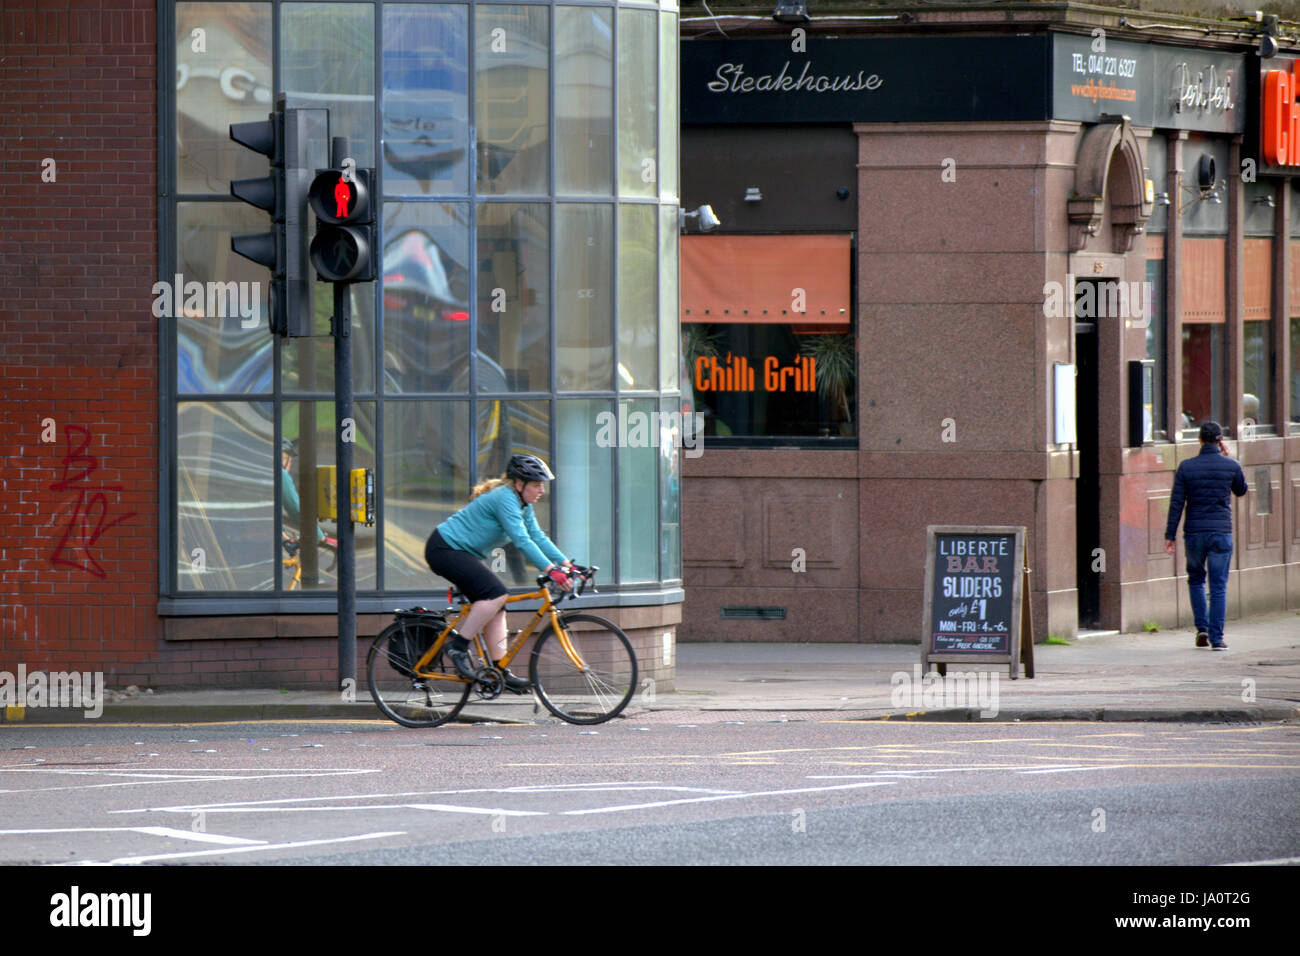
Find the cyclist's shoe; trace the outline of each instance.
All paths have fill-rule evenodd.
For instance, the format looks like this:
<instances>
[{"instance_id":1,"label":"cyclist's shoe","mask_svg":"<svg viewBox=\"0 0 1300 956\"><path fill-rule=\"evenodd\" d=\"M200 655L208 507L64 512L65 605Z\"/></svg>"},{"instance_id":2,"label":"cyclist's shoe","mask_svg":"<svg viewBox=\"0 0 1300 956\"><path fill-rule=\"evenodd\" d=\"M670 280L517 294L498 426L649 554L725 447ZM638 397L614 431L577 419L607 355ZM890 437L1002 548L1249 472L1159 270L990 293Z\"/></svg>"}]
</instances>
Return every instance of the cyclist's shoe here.
<instances>
[{"instance_id":1,"label":"cyclist's shoe","mask_svg":"<svg viewBox=\"0 0 1300 956\"><path fill-rule=\"evenodd\" d=\"M455 670L461 677L472 681L476 679L476 670L471 660L469 651L470 643L467 639L453 631L446 642L445 651Z\"/></svg>"},{"instance_id":2,"label":"cyclist's shoe","mask_svg":"<svg viewBox=\"0 0 1300 956\"><path fill-rule=\"evenodd\" d=\"M520 695L527 693L532 686L530 681L513 674L509 669L498 663L496 666L501 672L504 678L505 688L515 694Z\"/></svg>"}]
</instances>

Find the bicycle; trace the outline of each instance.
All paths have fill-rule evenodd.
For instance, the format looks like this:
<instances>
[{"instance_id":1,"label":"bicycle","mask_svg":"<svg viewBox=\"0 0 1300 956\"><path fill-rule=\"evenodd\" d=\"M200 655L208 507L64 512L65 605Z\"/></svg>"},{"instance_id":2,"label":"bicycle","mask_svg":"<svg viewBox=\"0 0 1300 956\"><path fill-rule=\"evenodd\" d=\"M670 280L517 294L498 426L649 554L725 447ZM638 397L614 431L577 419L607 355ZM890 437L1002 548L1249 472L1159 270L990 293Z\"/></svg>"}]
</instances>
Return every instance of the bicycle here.
<instances>
[{"instance_id":1,"label":"bicycle","mask_svg":"<svg viewBox=\"0 0 1300 956\"><path fill-rule=\"evenodd\" d=\"M557 611L566 594L562 590L557 601L551 589L560 590L545 574L536 578L540 590L508 597L507 604L531 600L543 601L523 628L512 633L500 667L507 667L538 628L542 626L530 655L529 674L535 699L556 717L573 724L599 724L620 714L630 701L636 688L638 666L631 642L619 627L605 619L590 613ZM482 636L474 634L471 645L483 661L472 681L459 676L445 652L449 633L468 616L470 604L455 588L448 590L449 602L460 602L440 612L419 607L396 611L395 621L378 634L367 655L366 669L371 695L382 714L406 727L435 727L454 719L474 691L483 701L497 698L506 688L501 670L492 663ZM580 596L589 583L596 594L594 580L598 567L574 567L575 588L566 595L571 599Z\"/></svg>"},{"instance_id":2,"label":"bicycle","mask_svg":"<svg viewBox=\"0 0 1300 956\"><path fill-rule=\"evenodd\" d=\"M282 542L282 547L286 554L282 561L284 567L294 569L285 586L286 590L293 590L300 587L302 574L301 557L301 543L299 539L286 532ZM337 561L337 540L327 536L318 543L319 549L330 556L330 564L323 570L327 573L333 572Z\"/></svg>"}]
</instances>

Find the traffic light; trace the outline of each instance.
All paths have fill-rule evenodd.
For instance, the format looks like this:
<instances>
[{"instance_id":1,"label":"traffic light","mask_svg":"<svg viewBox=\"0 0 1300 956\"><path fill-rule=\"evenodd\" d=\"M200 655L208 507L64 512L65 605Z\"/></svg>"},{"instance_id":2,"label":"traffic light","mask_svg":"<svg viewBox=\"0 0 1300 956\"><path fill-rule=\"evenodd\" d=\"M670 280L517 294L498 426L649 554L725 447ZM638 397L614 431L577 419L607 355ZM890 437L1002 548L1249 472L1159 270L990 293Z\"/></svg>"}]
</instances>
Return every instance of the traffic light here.
<instances>
[{"instance_id":1,"label":"traffic light","mask_svg":"<svg viewBox=\"0 0 1300 956\"><path fill-rule=\"evenodd\" d=\"M377 230L372 199L374 169L349 167L345 169L320 170L311 184L308 194L308 201L317 218L317 229L310 246L310 259L320 280L335 283L351 283L373 281L377 276Z\"/></svg>"},{"instance_id":2,"label":"traffic light","mask_svg":"<svg viewBox=\"0 0 1300 956\"><path fill-rule=\"evenodd\" d=\"M298 110L286 109L282 97L266 121L230 124L230 139L268 157L271 163L270 176L231 181L230 191L233 196L268 212L271 217L271 231L259 234L232 236L231 247L233 251L270 269L270 332L286 336L307 336L311 334L310 300L305 271L305 214L307 165L304 140Z\"/></svg>"}]
</instances>

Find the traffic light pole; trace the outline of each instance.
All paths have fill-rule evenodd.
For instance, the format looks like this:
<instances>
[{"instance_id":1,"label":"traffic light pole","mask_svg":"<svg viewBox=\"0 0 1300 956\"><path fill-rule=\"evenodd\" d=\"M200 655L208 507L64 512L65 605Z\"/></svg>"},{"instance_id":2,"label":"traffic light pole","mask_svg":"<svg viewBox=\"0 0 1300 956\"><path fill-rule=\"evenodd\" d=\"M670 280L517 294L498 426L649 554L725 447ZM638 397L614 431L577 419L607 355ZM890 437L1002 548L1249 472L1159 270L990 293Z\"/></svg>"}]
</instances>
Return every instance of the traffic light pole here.
<instances>
[{"instance_id":1,"label":"traffic light pole","mask_svg":"<svg viewBox=\"0 0 1300 956\"><path fill-rule=\"evenodd\" d=\"M353 377L350 335L351 323L350 284L334 281L332 329L334 344L336 429L336 499L338 506L338 679L340 690L356 689L356 588L354 527L352 517L350 481L353 464L353 441L345 440L345 421L353 425L346 433L348 439L355 437L353 414ZM332 142L332 166L341 168L348 150L346 137L333 137Z\"/></svg>"}]
</instances>

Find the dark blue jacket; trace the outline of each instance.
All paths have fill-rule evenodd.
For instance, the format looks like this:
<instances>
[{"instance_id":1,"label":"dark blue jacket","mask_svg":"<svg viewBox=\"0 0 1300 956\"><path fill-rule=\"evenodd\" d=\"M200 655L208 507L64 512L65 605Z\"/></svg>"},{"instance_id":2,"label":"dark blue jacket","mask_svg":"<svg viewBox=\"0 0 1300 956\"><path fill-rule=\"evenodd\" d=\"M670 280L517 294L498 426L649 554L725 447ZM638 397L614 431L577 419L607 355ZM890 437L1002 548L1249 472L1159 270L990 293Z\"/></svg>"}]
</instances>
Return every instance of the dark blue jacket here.
<instances>
[{"instance_id":1,"label":"dark blue jacket","mask_svg":"<svg viewBox=\"0 0 1300 956\"><path fill-rule=\"evenodd\" d=\"M1183 534L1203 532L1232 533L1231 493L1242 497L1248 492L1243 470L1237 461L1220 453L1217 445L1208 444L1203 446L1197 456L1183 461L1177 468L1172 491L1165 538L1174 541L1185 502L1187 514Z\"/></svg>"}]
</instances>

